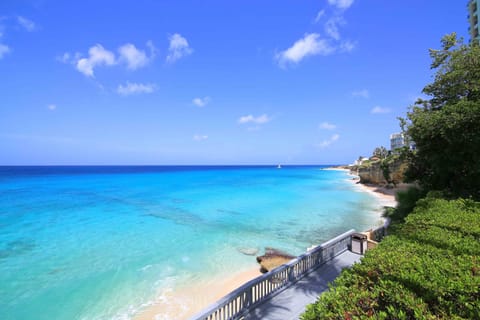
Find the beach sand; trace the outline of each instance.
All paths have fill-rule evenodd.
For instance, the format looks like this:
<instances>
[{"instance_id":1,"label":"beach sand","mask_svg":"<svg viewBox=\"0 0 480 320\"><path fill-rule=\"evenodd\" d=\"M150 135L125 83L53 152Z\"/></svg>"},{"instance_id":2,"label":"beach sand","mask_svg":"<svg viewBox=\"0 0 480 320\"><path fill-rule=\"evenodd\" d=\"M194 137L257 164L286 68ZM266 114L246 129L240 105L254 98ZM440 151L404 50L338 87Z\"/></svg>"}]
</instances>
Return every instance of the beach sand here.
<instances>
[{"instance_id":1,"label":"beach sand","mask_svg":"<svg viewBox=\"0 0 480 320\"><path fill-rule=\"evenodd\" d=\"M163 292L155 303L146 307L137 313L133 318L135 320L154 320L187 319L202 311L205 308L245 283L261 275L260 268L261 267L257 266L248 270L231 274L230 276L219 277L198 283L192 283L187 286L179 288L174 291ZM251 258L254 262L254 257Z\"/></svg>"},{"instance_id":2,"label":"beach sand","mask_svg":"<svg viewBox=\"0 0 480 320\"><path fill-rule=\"evenodd\" d=\"M396 207L397 203L395 196L398 191L404 188L387 188L382 186L372 185L367 185L358 183L359 179L357 178L352 178L352 182L354 182L358 188L365 192L368 192L378 198L379 204L383 207Z\"/></svg>"},{"instance_id":3,"label":"beach sand","mask_svg":"<svg viewBox=\"0 0 480 320\"><path fill-rule=\"evenodd\" d=\"M344 171L352 178L348 179L357 186L361 191L370 193L379 199L379 204L383 207L396 207L397 203L395 196L398 191L406 189L409 186L403 185L393 188L388 188L381 186L370 184L363 184L359 183L360 179L357 175L354 174L348 169L337 167L323 168L322 170Z\"/></svg>"},{"instance_id":4,"label":"beach sand","mask_svg":"<svg viewBox=\"0 0 480 320\"><path fill-rule=\"evenodd\" d=\"M146 307L140 311L134 316L133 320L155 320L188 319L221 298L245 283L261 275L259 265L250 269L232 274L228 276L219 277L202 282L190 284L184 287L162 293L156 302ZM384 187L360 184L358 176L351 174L349 170L338 168L329 168L323 170L336 170L347 171L352 176L349 180L363 192L368 192L378 198L379 206L396 206L395 194L400 188L389 189Z\"/></svg>"},{"instance_id":5,"label":"beach sand","mask_svg":"<svg viewBox=\"0 0 480 320\"><path fill-rule=\"evenodd\" d=\"M411 185L407 184L401 184L396 187L392 188L370 184L363 184L359 183L360 180L358 176L354 174L348 169L336 167L326 168L322 170L328 170L343 171L348 173L351 177L350 181L356 185L361 191L368 192L370 193L379 199L379 203L381 206L394 207L398 204L395 197L397 192L405 190Z\"/></svg>"}]
</instances>

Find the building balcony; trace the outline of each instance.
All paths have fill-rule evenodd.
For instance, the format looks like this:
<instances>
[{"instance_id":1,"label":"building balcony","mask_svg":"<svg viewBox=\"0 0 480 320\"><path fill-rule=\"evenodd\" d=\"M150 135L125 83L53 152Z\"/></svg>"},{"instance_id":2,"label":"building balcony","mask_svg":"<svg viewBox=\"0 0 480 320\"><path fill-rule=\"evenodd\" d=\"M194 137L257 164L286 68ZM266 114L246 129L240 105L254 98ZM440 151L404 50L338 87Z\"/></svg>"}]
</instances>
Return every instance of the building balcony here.
<instances>
[{"instance_id":1,"label":"building balcony","mask_svg":"<svg viewBox=\"0 0 480 320\"><path fill-rule=\"evenodd\" d=\"M469 11L472 12L476 12L477 10L477 1L470 1L469 6Z\"/></svg>"}]
</instances>

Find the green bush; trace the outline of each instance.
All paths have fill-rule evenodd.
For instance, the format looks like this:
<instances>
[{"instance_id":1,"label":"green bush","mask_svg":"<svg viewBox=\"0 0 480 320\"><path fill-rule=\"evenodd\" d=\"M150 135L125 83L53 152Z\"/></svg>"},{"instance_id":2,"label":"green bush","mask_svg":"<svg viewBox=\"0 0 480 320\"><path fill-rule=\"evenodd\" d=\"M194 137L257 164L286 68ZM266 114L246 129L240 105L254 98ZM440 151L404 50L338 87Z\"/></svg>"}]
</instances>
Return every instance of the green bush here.
<instances>
[{"instance_id":1,"label":"green bush","mask_svg":"<svg viewBox=\"0 0 480 320\"><path fill-rule=\"evenodd\" d=\"M404 224L396 228L395 234L389 236L374 250L368 251L362 261L351 268L344 270L327 292L321 295L316 303L309 305L302 316L303 320L318 319L361 319L366 318L387 319L480 319L480 203L469 200L458 200L450 201L432 198L419 200L415 209L405 220Z\"/></svg>"},{"instance_id":2,"label":"green bush","mask_svg":"<svg viewBox=\"0 0 480 320\"><path fill-rule=\"evenodd\" d=\"M390 209L385 212L385 216L391 218L394 222L403 221L408 214L413 210L418 200L425 196L423 191L416 187L411 187L406 190L402 191L398 191L396 195L397 205L395 209Z\"/></svg>"}]
</instances>

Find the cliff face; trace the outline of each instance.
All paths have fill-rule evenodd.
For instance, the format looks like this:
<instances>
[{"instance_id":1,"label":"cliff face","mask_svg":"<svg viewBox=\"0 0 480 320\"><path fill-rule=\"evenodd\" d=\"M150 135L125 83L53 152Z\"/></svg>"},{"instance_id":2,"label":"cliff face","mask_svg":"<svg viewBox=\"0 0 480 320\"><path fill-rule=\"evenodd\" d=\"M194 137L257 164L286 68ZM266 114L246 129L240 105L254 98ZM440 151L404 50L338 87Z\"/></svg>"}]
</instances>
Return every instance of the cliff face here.
<instances>
[{"instance_id":1,"label":"cliff face","mask_svg":"<svg viewBox=\"0 0 480 320\"><path fill-rule=\"evenodd\" d=\"M364 183L380 185L387 185L388 183L384 176L384 171L381 165L381 161L375 161L377 162L372 162L367 165L361 165L356 167L357 173L360 178L360 183ZM403 182L404 172L407 166L407 164L399 159L393 159L390 161L388 161L388 170L390 174L390 181L395 184L399 184Z\"/></svg>"},{"instance_id":2,"label":"cliff face","mask_svg":"<svg viewBox=\"0 0 480 320\"><path fill-rule=\"evenodd\" d=\"M357 173L360 178L360 183L367 183L381 185L387 184L387 182L384 177L383 172L383 171L380 166L380 162L376 162L378 163L373 163L367 166L359 166L357 170L358 170Z\"/></svg>"}]
</instances>

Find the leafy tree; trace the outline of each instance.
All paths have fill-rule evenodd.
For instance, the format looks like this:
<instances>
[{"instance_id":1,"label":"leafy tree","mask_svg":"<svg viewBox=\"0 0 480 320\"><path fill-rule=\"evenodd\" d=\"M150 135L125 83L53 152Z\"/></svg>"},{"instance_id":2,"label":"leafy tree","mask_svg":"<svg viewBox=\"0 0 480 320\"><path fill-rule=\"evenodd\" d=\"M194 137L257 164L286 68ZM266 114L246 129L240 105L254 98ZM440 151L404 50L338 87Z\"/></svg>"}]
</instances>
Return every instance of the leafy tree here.
<instances>
[{"instance_id":1,"label":"leafy tree","mask_svg":"<svg viewBox=\"0 0 480 320\"><path fill-rule=\"evenodd\" d=\"M428 100L420 100L415 104L420 105L429 110L435 110L440 109L448 104L455 104L462 100L473 101L480 101L480 48L477 42L473 42L469 45L463 44L463 39L458 39L455 33L442 37L442 49L439 50L429 49L431 59L432 57L431 69L436 70L434 82L425 86L422 92L432 98Z\"/></svg>"},{"instance_id":2,"label":"leafy tree","mask_svg":"<svg viewBox=\"0 0 480 320\"><path fill-rule=\"evenodd\" d=\"M425 190L441 190L454 197L462 196L480 199L480 48L477 42L466 45L456 38L455 34L445 36L442 40L443 48L439 50L431 50L430 54L433 61L431 66L436 72L433 82L423 89L424 93L432 97L428 100L418 100L407 115L407 119L401 119L401 125L416 144L416 151L410 152L406 155L409 162L409 167L406 173L407 180L418 181Z\"/></svg>"},{"instance_id":3,"label":"leafy tree","mask_svg":"<svg viewBox=\"0 0 480 320\"><path fill-rule=\"evenodd\" d=\"M417 178L423 187L429 190L444 190L452 196L472 196L480 200L480 103L464 100L451 105L446 105L440 110L430 111L416 107L409 115L411 124L408 130L417 145L417 150L409 156L410 162L407 177L411 180Z\"/></svg>"},{"instance_id":4,"label":"leafy tree","mask_svg":"<svg viewBox=\"0 0 480 320\"><path fill-rule=\"evenodd\" d=\"M377 147L373 152L373 156L377 157L381 159L385 159L388 155L388 151L385 147L381 146L382 147Z\"/></svg>"}]
</instances>

